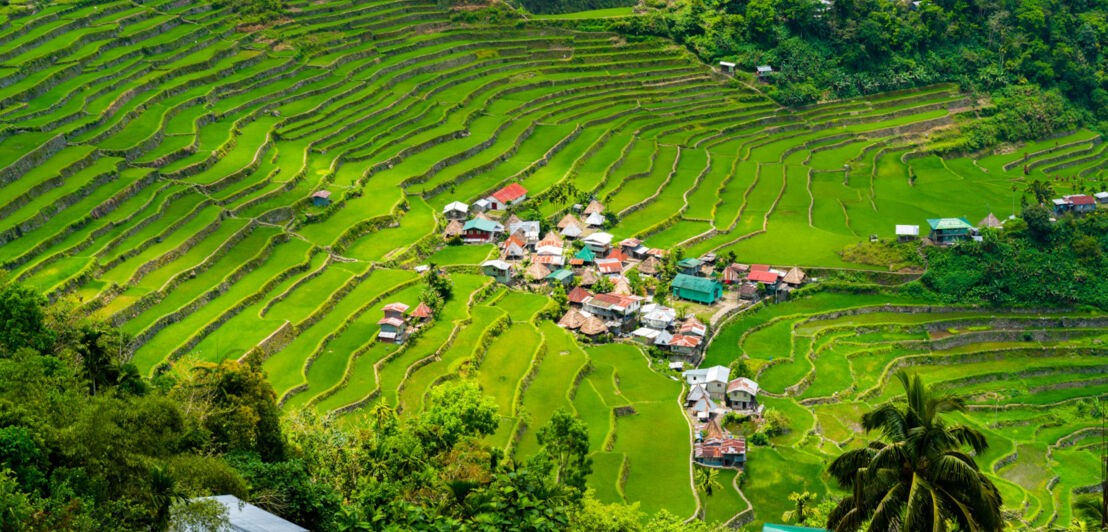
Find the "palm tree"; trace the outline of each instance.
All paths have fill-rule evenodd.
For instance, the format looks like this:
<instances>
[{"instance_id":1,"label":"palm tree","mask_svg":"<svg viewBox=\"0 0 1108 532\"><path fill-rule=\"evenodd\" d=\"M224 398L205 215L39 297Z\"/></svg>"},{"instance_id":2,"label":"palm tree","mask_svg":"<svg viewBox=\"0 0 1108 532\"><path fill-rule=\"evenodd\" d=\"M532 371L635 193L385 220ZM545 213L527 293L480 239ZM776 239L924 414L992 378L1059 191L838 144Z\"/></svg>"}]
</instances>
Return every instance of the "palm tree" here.
<instances>
[{"instance_id":1,"label":"palm tree","mask_svg":"<svg viewBox=\"0 0 1108 532\"><path fill-rule=\"evenodd\" d=\"M1027 184L1025 192L1034 196L1038 204L1044 204L1054 193L1053 186L1048 181L1034 180Z\"/></svg>"},{"instance_id":2,"label":"palm tree","mask_svg":"<svg viewBox=\"0 0 1108 532\"><path fill-rule=\"evenodd\" d=\"M789 500L795 504L794 509L784 512L781 519L786 523L795 521L798 524L804 524L807 519L813 516L815 508L812 505L816 496L808 491L801 493L794 492L789 495Z\"/></svg>"},{"instance_id":3,"label":"palm tree","mask_svg":"<svg viewBox=\"0 0 1108 532\"><path fill-rule=\"evenodd\" d=\"M1001 497L996 487L979 469L972 455L962 449L968 446L978 455L987 448L986 437L974 429L960 425L948 425L940 414L966 410L963 398L933 393L918 376L910 377L902 370L895 374L906 392L906 404L884 404L863 415L862 426L867 432L880 430L883 441L873 441L866 447L846 452L831 463L829 473L845 489L852 490L829 515L827 527L836 532L852 532L864 528L870 532L891 530L914 531L945 531L952 525L959 530L988 532L1002 530Z\"/></svg>"},{"instance_id":4,"label":"palm tree","mask_svg":"<svg viewBox=\"0 0 1108 532\"><path fill-rule=\"evenodd\" d=\"M695 478L697 489L705 492L709 497L712 496L714 489L722 489L722 485L718 480L719 471L713 468L699 467L696 470Z\"/></svg>"},{"instance_id":5,"label":"palm tree","mask_svg":"<svg viewBox=\"0 0 1108 532\"><path fill-rule=\"evenodd\" d=\"M1077 498L1073 505L1073 508L1077 517L1085 522L1091 529L1095 529L1105 522L1105 510L1103 496L1092 494L1086 494Z\"/></svg>"}]
</instances>

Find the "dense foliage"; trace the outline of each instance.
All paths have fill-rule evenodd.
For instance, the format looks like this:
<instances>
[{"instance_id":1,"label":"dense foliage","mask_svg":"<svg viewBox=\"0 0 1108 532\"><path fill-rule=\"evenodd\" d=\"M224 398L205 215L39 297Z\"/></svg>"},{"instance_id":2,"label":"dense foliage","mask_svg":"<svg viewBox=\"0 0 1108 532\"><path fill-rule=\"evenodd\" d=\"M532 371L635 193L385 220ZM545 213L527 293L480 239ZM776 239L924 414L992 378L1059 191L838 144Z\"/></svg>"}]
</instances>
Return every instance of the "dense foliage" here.
<instances>
[{"instance_id":1,"label":"dense foliage","mask_svg":"<svg viewBox=\"0 0 1108 532\"><path fill-rule=\"evenodd\" d=\"M645 15L612 22L611 28L627 34L668 36L688 47L707 62L732 61L748 73L759 63L774 66L774 84L766 87L781 102L800 105L824 97L840 98L948 81L959 83L964 89L987 93L1012 85L1036 85L1052 90L1096 114L1097 120L1108 120L1108 78L1104 74L1108 61L1108 21L1105 0L971 0L967 1L925 0L918 2L875 0L838 0L825 6L820 0L645 0L652 9ZM1056 114L1037 127L1056 127L1073 121L1069 113L1053 109L1054 93L1041 93L1034 88L999 95L1007 101L1028 100L1031 106ZM981 128L1009 127L1012 123L984 124Z\"/></svg>"},{"instance_id":2,"label":"dense foliage","mask_svg":"<svg viewBox=\"0 0 1108 532\"><path fill-rule=\"evenodd\" d=\"M121 358L127 337L101 323L88 321L65 303L51 305L29 288L0 282L0 508L0 530L180 530L217 526L227 518L219 505L191 500L201 495L232 494L316 531L405 530L651 530L692 531L703 529L701 524L688 525L664 512L650 520L634 506L598 504L584 486L591 469L586 425L569 411L559 410L547 426L538 428L539 454L519 462L479 441L496 430L500 420L496 405L472 382L455 380L432 389L425 412L400 418L389 406L376 405L355 430L341 426L331 417L304 411L282 417L255 353L242 363L182 361L150 381ZM431 273L427 289L437 298L449 297Z\"/></svg>"},{"instance_id":3,"label":"dense foliage","mask_svg":"<svg viewBox=\"0 0 1108 532\"><path fill-rule=\"evenodd\" d=\"M635 6L639 0L516 0L528 11L535 14L560 14L591 10Z\"/></svg>"},{"instance_id":4,"label":"dense foliage","mask_svg":"<svg viewBox=\"0 0 1108 532\"><path fill-rule=\"evenodd\" d=\"M1108 215L1100 211L1080 218L1065 216L1052 223L1050 214L1044 207L1032 206L1024 210L1022 220L1009 221L1004 232L986 230L982 242L969 242L946 248L932 247L928 250L929 270L922 279L925 285L949 302L976 302L1007 306L1052 306L1085 304L1108 310L1108 259L1105 255L1105 247L1108 243Z\"/></svg>"}]
</instances>

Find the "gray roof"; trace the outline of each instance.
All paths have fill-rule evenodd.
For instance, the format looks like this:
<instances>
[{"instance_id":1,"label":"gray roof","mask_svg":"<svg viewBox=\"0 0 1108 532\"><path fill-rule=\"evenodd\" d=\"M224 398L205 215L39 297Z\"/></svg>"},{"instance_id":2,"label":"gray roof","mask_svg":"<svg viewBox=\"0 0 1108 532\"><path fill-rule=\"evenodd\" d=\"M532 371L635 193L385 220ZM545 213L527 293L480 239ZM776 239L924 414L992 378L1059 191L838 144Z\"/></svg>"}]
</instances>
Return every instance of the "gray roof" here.
<instances>
[{"instance_id":1,"label":"gray roof","mask_svg":"<svg viewBox=\"0 0 1108 532\"><path fill-rule=\"evenodd\" d=\"M223 505L227 510L231 530L239 532L307 532L308 530L248 503L244 502L231 494L211 497L204 497L199 499L212 499Z\"/></svg>"}]
</instances>

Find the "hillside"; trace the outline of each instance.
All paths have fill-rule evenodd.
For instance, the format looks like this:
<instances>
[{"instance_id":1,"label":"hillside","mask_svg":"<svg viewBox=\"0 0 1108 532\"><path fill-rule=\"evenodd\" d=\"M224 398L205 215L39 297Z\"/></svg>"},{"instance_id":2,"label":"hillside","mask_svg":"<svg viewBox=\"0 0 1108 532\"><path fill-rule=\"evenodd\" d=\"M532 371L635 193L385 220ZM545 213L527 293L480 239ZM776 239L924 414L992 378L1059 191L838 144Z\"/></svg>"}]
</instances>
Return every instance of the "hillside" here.
<instances>
[{"instance_id":1,"label":"hillside","mask_svg":"<svg viewBox=\"0 0 1108 532\"><path fill-rule=\"evenodd\" d=\"M1082 129L970 156L941 158L931 151L959 126L995 112L994 102L944 84L791 108L769 99L770 87L744 72L732 77L664 38L569 30L553 19L520 19L504 9L449 11L432 0L290 2L278 13L244 20L236 4L173 1L57 3L0 14L0 265L13 280L115 326L131 338L119 351L143 376L156 377L180 362L238 360L254 349L285 415L302 408L332 415L348 429L366 428L372 407L383 404L410 418L425 411L430 391L446 380L470 378L496 403L500 423L483 442L523 460L541 449L536 433L562 407L587 424L593 468L587 482L602 503L638 503L646 515L665 510L683 519L705 511L712 522L750 514L740 492L725 489L728 506L712 506L693 486L691 425L677 402L684 386L661 365L630 344L587 345L549 319L555 298L497 286L475 266L499 254L493 246L443 246L444 207L455 201L470 203L514 182L525 188L530 202L516 212L542 221L543 234L576 205L600 200L610 216L603 230L692 257L733 252L742 262L869 270L880 267L843 262L841 249L876 237L893 238L896 224L924 225L926 218L1016 215L1028 181L1049 180L1058 192L1101 190L1108 166L1108 149L1097 132ZM1098 316L1074 333L1053 313L1037 320L1016 312L1001 324L976 307L950 321L866 310L871 335L850 339L843 328L856 323L822 316L836 309L894 303L923 307L935 302L901 295L788 303L768 322L767 311L724 324L707 357L724 365L747 354L792 425L752 468L801 464L816 475L821 461L854 443L850 419L868 401L893 397L884 386L890 364L925 366L945 388L975 394L973 422L998 431L1018 426L1019 435L1003 435L987 461L1021 519L1039 526L1068 517L1071 490L1091 484L1083 454L1063 449L1087 436L1042 413L1057 403L1103 395L1101 380L1074 377L1104 370L1091 357L1072 370L1061 350L1096 350L1104 331ZM401 346L376 341L382 311L390 302L418 306L426 288L416 266L432 263L450 272L453 295L414 339ZM782 502L803 480L762 478L746 490L760 522L778 517ZM947 329L963 334L967 327L1034 332L1033 341L980 333L959 346L928 344ZM990 375L1018 367L1026 371L1010 389L991 385ZM947 359L972 362L973 376L941 367ZM1052 456L1050 473L1030 474L1036 456ZM984 417L994 396L1019 404ZM807 490L838 494L821 478Z\"/></svg>"}]
</instances>

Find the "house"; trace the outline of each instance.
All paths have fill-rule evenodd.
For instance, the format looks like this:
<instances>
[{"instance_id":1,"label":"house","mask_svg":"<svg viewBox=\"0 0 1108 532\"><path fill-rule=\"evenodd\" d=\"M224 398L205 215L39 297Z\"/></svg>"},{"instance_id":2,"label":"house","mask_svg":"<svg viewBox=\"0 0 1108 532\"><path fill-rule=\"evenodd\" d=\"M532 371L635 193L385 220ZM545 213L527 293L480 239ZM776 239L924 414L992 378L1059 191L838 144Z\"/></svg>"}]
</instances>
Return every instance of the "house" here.
<instances>
[{"instance_id":1,"label":"house","mask_svg":"<svg viewBox=\"0 0 1108 532\"><path fill-rule=\"evenodd\" d=\"M486 199L489 203L489 210L501 210L511 206L518 205L527 199L527 190L517 183L512 183L495 192Z\"/></svg>"},{"instance_id":2,"label":"house","mask_svg":"<svg viewBox=\"0 0 1108 532\"><path fill-rule=\"evenodd\" d=\"M623 263L629 260L629 257L622 250L617 248L613 248L605 258L612 260L616 260Z\"/></svg>"},{"instance_id":3,"label":"house","mask_svg":"<svg viewBox=\"0 0 1108 532\"><path fill-rule=\"evenodd\" d=\"M604 205L597 201L593 198L583 211L583 214L588 215L598 213L602 213L605 209Z\"/></svg>"},{"instance_id":4,"label":"house","mask_svg":"<svg viewBox=\"0 0 1108 532\"><path fill-rule=\"evenodd\" d=\"M727 285L731 285L739 283L743 280L750 269L748 265L733 263L723 268L721 275L722 281Z\"/></svg>"},{"instance_id":5,"label":"house","mask_svg":"<svg viewBox=\"0 0 1108 532\"><path fill-rule=\"evenodd\" d=\"M590 228L601 228L604 224L606 220L605 216L599 213L592 213L586 217L585 222L586 226Z\"/></svg>"},{"instance_id":6,"label":"house","mask_svg":"<svg viewBox=\"0 0 1108 532\"><path fill-rule=\"evenodd\" d=\"M768 289L776 289L777 286L780 279L778 272L770 270L760 270L749 272L747 277L748 281L764 285Z\"/></svg>"},{"instance_id":7,"label":"house","mask_svg":"<svg viewBox=\"0 0 1108 532\"><path fill-rule=\"evenodd\" d=\"M420 321L426 321L432 317L432 311L430 307L425 304L426 303L421 302L411 314L411 317Z\"/></svg>"},{"instance_id":8,"label":"house","mask_svg":"<svg viewBox=\"0 0 1108 532\"><path fill-rule=\"evenodd\" d=\"M565 263L565 258L560 254L544 253L540 252L540 253L532 257L532 263L541 264L550 267L562 267Z\"/></svg>"},{"instance_id":9,"label":"house","mask_svg":"<svg viewBox=\"0 0 1108 532\"><path fill-rule=\"evenodd\" d=\"M705 421L710 419L714 415L725 415L725 409L709 396L705 396L692 404L688 409L694 414L698 420Z\"/></svg>"},{"instance_id":10,"label":"house","mask_svg":"<svg viewBox=\"0 0 1108 532\"><path fill-rule=\"evenodd\" d=\"M585 264L591 264L596 262L596 255L591 248L587 247L582 247L574 256L575 259L579 259Z\"/></svg>"},{"instance_id":11,"label":"house","mask_svg":"<svg viewBox=\"0 0 1108 532\"><path fill-rule=\"evenodd\" d=\"M734 467L745 463L746 444L744 438L710 439L694 444L694 461L702 465L724 467Z\"/></svg>"},{"instance_id":12,"label":"house","mask_svg":"<svg viewBox=\"0 0 1108 532\"><path fill-rule=\"evenodd\" d=\"M458 201L454 201L445 206L443 210L443 215L446 220L465 220L468 215L469 206L465 203Z\"/></svg>"},{"instance_id":13,"label":"house","mask_svg":"<svg viewBox=\"0 0 1108 532\"><path fill-rule=\"evenodd\" d=\"M677 263L678 271L681 273L687 275L696 276L700 274L701 260L694 258L686 258Z\"/></svg>"},{"instance_id":14,"label":"house","mask_svg":"<svg viewBox=\"0 0 1108 532\"><path fill-rule=\"evenodd\" d=\"M569 286L572 282L574 277L572 270L560 269L549 274L545 279L552 285L560 283L564 286Z\"/></svg>"},{"instance_id":15,"label":"house","mask_svg":"<svg viewBox=\"0 0 1108 532\"><path fill-rule=\"evenodd\" d=\"M626 296L634 295L629 283L625 276L616 276L612 278L613 282L613 287L612 294L621 295L628 295Z\"/></svg>"},{"instance_id":16,"label":"house","mask_svg":"<svg viewBox=\"0 0 1108 532\"><path fill-rule=\"evenodd\" d=\"M678 333L684 335L696 336L701 338L705 337L707 330L706 326L693 316L689 316L685 321L678 329Z\"/></svg>"},{"instance_id":17,"label":"house","mask_svg":"<svg viewBox=\"0 0 1108 532\"><path fill-rule=\"evenodd\" d=\"M661 265L659 260L653 256L648 256L637 268L640 274L651 276L656 275L660 269Z\"/></svg>"},{"instance_id":18,"label":"house","mask_svg":"<svg viewBox=\"0 0 1108 532\"><path fill-rule=\"evenodd\" d=\"M580 229L584 225L577 217L572 214L567 214L555 225L559 229L564 229L571 225L577 225Z\"/></svg>"},{"instance_id":19,"label":"house","mask_svg":"<svg viewBox=\"0 0 1108 532\"><path fill-rule=\"evenodd\" d=\"M508 284L513 280L515 267L507 262L500 260L490 260L481 264L482 273L501 283Z\"/></svg>"},{"instance_id":20,"label":"house","mask_svg":"<svg viewBox=\"0 0 1108 532\"><path fill-rule=\"evenodd\" d=\"M756 283L744 283L739 289L738 294L739 298L745 300L754 300L758 298L760 294L759 288Z\"/></svg>"},{"instance_id":21,"label":"house","mask_svg":"<svg viewBox=\"0 0 1108 532\"><path fill-rule=\"evenodd\" d=\"M590 249L598 255L602 256L606 256L609 251L613 235L605 232L596 232L584 238L584 245Z\"/></svg>"},{"instance_id":22,"label":"house","mask_svg":"<svg viewBox=\"0 0 1108 532\"><path fill-rule=\"evenodd\" d=\"M609 259L600 259L596 260L597 268L601 274L610 278L619 277L622 272L622 263L615 259Z\"/></svg>"},{"instance_id":23,"label":"house","mask_svg":"<svg viewBox=\"0 0 1108 532\"><path fill-rule=\"evenodd\" d=\"M446 226L443 231L443 236L445 240L450 240L456 237L460 237L463 233L463 225L461 221L457 220L451 220Z\"/></svg>"},{"instance_id":24,"label":"house","mask_svg":"<svg viewBox=\"0 0 1108 532\"><path fill-rule=\"evenodd\" d=\"M633 340L647 346L651 346L656 345L656 341L663 332L659 329L648 327L641 327L631 332L631 336Z\"/></svg>"},{"instance_id":25,"label":"house","mask_svg":"<svg viewBox=\"0 0 1108 532\"><path fill-rule=\"evenodd\" d=\"M733 75L736 64L732 62L720 61L719 66L720 64L721 72L725 72Z\"/></svg>"},{"instance_id":26,"label":"house","mask_svg":"<svg viewBox=\"0 0 1108 532\"><path fill-rule=\"evenodd\" d=\"M583 306L584 302L593 296L593 294L583 287L578 286L573 288L567 295L568 303L572 306L579 307Z\"/></svg>"},{"instance_id":27,"label":"house","mask_svg":"<svg viewBox=\"0 0 1108 532\"><path fill-rule=\"evenodd\" d=\"M1086 195L1066 195L1059 199L1053 200L1055 214L1063 214L1068 212L1080 215L1094 211L1097 205L1097 201L1094 196Z\"/></svg>"},{"instance_id":28,"label":"house","mask_svg":"<svg viewBox=\"0 0 1108 532\"><path fill-rule=\"evenodd\" d=\"M713 304L722 297L722 285L715 280L701 277L696 277L679 273L674 278L671 285L674 297L694 301L700 303L709 305Z\"/></svg>"},{"instance_id":29,"label":"house","mask_svg":"<svg viewBox=\"0 0 1108 532\"><path fill-rule=\"evenodd\" d=\"M676 334L671 337L668 344L669 348L673 353L684 356L689 357L698 353L703 339L701 337L689 335Z\"/></svg>"},{"instance_id":30,"label":"house","mask_svg":"<svg viewBox=\"0 0 1108 532\"><path fill-rule=\"evenodd\" d=\"M627 238L619 242L619 249L629 256L633 256L634 251L639 248L644 248L643 251L645 254L646 249L644 245L643 247L641 239L631 238Z\"/></svg>"},{"instance_id":31,"label":"house","mask_svg":"<svg viewBox=\"0 0 1108 532\"><path fill-rule=\"evenodd\" d=\"M994 214L990 212L985 218L980 221L977 225L978 228L986 227L995 229L999 229L1003 227L1002 223Z\"/></svg>"},{"instance_id":32,"label":"house","mask_svg":"<svg viewBox=\"0 0 1108 532\"><path fill-rule=\"evenodd\" d=\"M593 269L584 269L581 275L580 285L586 287L592 286L598 283L600 279Z\"/></svg>"},{"instance_id":33,"label":"house","mask_svg":"<svg viewBox=\"0 0 1108 532\"><path fill-rule=\"evenodd\" d=\"M735 410L746 411L752 411L758 409L757 398L759 390L759 385L753 380L743 377L739 377L728 382L727 386L726 399L729 406Z\"/></svg>"},{"instance_id":34,"label":"house","mask_svg":"<svg viewBox=\"0 0 1108 532\"><path fill-rule=\"evenodd\" d=\"M333 202L330 198L332 192L325 190L315 191L311 196L312 201L314 206L319 207L325 207L331 204Z\"/></svg>"},{"instance_id":35,"label":"house","mask_svg":"<svg viewBox=\"0 0 1108 532\"><path fill-rule=\"evenodd\" d=\"M1093 195L1096 200L1098 204L1108 204L1108 192L1102 191L1103 192L1098 192Z\"/></svg>"},{"instance_id":36,"label":"house","mask_svg":"<svg viewBox=\"0 0 1108 532\"><path fill-rule=\"evenodd\" d=\"M540 223L537 221L521 221L510 222L507 224L509 234L515 234L518 232L522 233L526 246L534 246L538 243L540 235Z\"/></svg>"},{"instance_id":37,"label":"house","mask_svg":"<svg viewBox=\"0 0 1108 532\"><path fill-rule=\"evenodd\" d=\"M479 218L475 218L467 221L463 226L462 231L462 239L467 244L485 244L493 242L503 231L503 226L496 222Z\"/></svg>"},{"instance_id":38,"label":"house","mask_svg":"<svg viewBox=\"0 0 1108 532\"><path fill-rule=\"evenodd\" d=\"M945 245L970 239L974 230L972 225L964 218L938 218L927 220L931 230L929 236L930 240L937 244Z\"/></svg>"},{"instance_id":39,"label":"house","mask_svg":"<svg viewBox=\"0 0 1108 532\"><path fill-rule=\"evenodd\" d=\"M569 239L575 239L581 236L583 229L579 226L575 224L570 224L561 230L561 235Z\"/></svg>"},{"instance_id":40,"label":"house","mask_svg":"<svg viewBox=\"0 0 1108 532\"><path fill-rule=\"evenodd\" d=\"M216 496L193 498L190 502L210 500L220 505L226 514L227 521L219 530L224 530L236 532L308 532L308 530L256 506L245 502L233 495L220 495ZM196 528L186 524L182 530L195 531L201 530L198 524Z\"/></svg>"},{"instance_id":41,"label":"house","mask_svg":"<svg viewBox=\"0 0 1108 532\"><path fill-rule=\"evenodd\" d=\"M730 369L725 366L712 366L714 367L688 370L682 374L690 388L697 385L704 385L706 390L715 401L723 401L725 396L727 385L729 381Z\"/></svg>"},{"instance_id":42,"label":"house","mask_svg":"<svg viewBox=\"0 0 1108 532\"><path fill-rule=\"evenodd\" d=\"M603 319L608 328L615 328L621 331L629 331L635 323L641 304L642 298L637 296L609 294L598 294L583 302L583 310L590 314Z\"/></svg>"},{"instance_id":43,"label":"house","mask_svg":"<svg viewBox=\"0 0 1108 532\"><path fill-rule=\"evenodd\" d=\"M526 256L525 244L522 238L512 234L503 244L503 258L506 260L520 260Z\"/></svg>"},{"instance_id":44,"label":"house","mask_svg":"<svg viewBox=\"0 0 1108 532\"><path fill-rule=\"evenodd\" d=\"M898 243L912 242L919 239L919 225L895 225L895 231Z\"/></svg>"},{"instance_id":45,"label":"house","mask_svg":"<svg viewBox=\"0 0 1108 532\"><path fill-rule=\"evenodd\" d=\"M698 384L690 387L689 391L686 395L685 404L686 408L690 408L697 403L697 402L709 397L706 389L703 384Z\"/></svg>"},{"instance_id":46,"label":"house","mask_svg":"<svg viewBox=\"0 0 1108 532\"><path fill-rule=\"evenodd\" d=\"M482 213L490 210L490 204L488 200L484 199L480 199L471 204L471 210L476 213Z\"/></svg>"},{"instance_id":47,"label":"house","mask_svg":"<svg viewBox=\"0 0 1108 532\"><path fill-rule=\"evenodd\" d=\"M409 306L403 303L398 302L389 304L383 307L384 317L376 323L381 327L377 336L377 341L384 343L400 344L404 343L407 337L407 320L405 316Z\"/></svg>"},{"instance_id":48,"label":"house","mask_svg":"<svg viewBox=\"0 0 1108 532\"><path fill-rule=\"evenodd\" d=\"M768 65L760 65L756 67L756 72L757 78L761 81L766 81L772 76L773 72L773 68Z\"/></svg>"},{"instance_id":49,"label":"house","mask_svg":"<svg viewBox=\"0 0 1108 532\"><path fill-rule=\"evenodd\" d=\"M641 312L641 321L644 326L660 330L664 330L674 326L676 319L676 310L659 304L651 303L642 307Z\"/></svg>"},{"instance_id":50,"label":"house","mask_svg":"<svg viewBox=\"0 0 1108 532\"><path fill-rule=\"evenodd\" d=\"M798 287L804 284L807 279L806 275L800 268L793 266L782 278L783 282L793 287Z\"/></svg>"}]
</instances>

